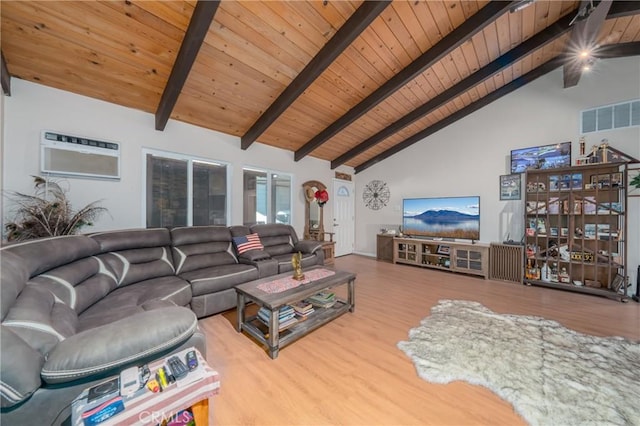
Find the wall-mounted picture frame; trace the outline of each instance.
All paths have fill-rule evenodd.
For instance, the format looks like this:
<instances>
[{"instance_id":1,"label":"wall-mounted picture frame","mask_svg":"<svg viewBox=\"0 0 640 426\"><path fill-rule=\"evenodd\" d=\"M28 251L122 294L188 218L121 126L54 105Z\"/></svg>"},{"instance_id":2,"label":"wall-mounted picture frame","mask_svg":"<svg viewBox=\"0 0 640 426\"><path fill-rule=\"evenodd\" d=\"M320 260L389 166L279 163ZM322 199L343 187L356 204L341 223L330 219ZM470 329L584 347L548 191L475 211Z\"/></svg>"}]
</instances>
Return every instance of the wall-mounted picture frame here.
<instances>
[{"instance_id":1,"label":"wall-mounted picture frame","mask_svg":"<svg viewBox=\"0 0 640 426\"><path fill-rule=\"evenodd\" d=\"M500 175L499 179L500 183L500 200L521 200L521 174L510 174L508 175Z\"/></svg>"},{"instance_id":2,"label":"wall-mounted picture frame","mask_svg":"<svg viewBox=\"0 0 640 426\"><path fill-rule=\"evenodd\" d=\"M571 141L534 147L523 148L512 150L510 158L511 162L511 173L521 173L531 169L548 169L562 167L567 167L571 165Z\"/></svg>"}]
</instances>

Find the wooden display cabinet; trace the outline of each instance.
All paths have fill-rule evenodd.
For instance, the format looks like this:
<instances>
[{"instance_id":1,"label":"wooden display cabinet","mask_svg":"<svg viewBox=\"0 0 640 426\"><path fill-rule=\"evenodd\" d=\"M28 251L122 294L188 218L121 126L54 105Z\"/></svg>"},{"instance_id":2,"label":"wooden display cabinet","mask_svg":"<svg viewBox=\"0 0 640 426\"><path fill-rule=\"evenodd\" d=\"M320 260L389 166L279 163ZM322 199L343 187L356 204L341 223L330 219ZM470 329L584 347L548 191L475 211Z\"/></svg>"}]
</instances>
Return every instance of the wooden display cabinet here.
<instances>
[{"instance_id":1,"label":"wooden display cabinet","mask_svg":"<svg viewBox=\"0 0 640 426\"><path fill-rule=\"evenodd\" d=\"M599 164L565 168L527 171L525 181L525 283L599 295L626 301L626 279L626 189L622 177L626 175L626 164Z\"/></svg>"},{"instance_id":2,"label":"wooden display cabinet","mask_svg":"<svg viewBox=\"0 0 640 426\"><path fill-rule=\"evenodd\" d=\"M483 276L486 280L488 274L488 266L489 246L481 243L470 243L447 241L441 241L411 238L395 237L393 241L394 251L393 262L449 271Z\"/></svg>"}]
</instances>

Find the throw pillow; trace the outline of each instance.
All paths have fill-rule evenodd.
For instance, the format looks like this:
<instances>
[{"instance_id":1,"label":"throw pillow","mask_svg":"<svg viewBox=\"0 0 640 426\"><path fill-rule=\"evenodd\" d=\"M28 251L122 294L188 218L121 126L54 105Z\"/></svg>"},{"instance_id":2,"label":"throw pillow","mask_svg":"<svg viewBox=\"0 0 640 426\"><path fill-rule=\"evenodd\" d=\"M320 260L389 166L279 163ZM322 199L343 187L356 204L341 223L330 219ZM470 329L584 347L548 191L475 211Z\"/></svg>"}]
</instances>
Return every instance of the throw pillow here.
<instances>
[{"instance_id":1,"label":"throw pillow","mask_svg":"<svg viewBox=\"0 0 640 426\"><path fill-rule=\"evenodd\" d=\"M239 255L244 253L250 250L263 250L264 248L257 233L253 233L245 236L235 237L233 239L234 244Z\"/></svg>"}]
</instances>

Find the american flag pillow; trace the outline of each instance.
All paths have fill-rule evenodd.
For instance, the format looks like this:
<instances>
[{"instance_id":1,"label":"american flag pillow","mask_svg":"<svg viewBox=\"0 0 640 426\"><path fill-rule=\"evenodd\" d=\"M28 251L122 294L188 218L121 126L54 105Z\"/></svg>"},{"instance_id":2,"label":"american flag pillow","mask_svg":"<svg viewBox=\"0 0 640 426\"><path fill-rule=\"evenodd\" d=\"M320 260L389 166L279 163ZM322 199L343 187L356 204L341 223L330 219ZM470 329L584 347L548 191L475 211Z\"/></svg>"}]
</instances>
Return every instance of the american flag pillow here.
<instances>
[{"instance_id":1,"label":"american flag pillow","mask_svg":"<svg viewBox=\"0 0 640 426\"><path fill-rule=\"evenodd\" d=\"M234 244L239 255L251 250L263 250L264 248L257 233L253 233L245 236L235 237L233 239Z\"/></svg>"}]
</instances>

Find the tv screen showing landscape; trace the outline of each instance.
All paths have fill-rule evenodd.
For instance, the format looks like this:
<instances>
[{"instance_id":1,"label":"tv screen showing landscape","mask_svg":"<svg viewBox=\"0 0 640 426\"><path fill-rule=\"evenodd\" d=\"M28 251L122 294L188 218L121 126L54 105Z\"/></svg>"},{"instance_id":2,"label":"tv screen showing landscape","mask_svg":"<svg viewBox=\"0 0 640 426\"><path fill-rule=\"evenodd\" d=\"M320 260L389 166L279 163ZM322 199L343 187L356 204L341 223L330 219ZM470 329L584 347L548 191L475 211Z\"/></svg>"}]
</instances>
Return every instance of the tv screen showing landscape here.
<instances>
[{"instance_id":1,"label":"tv screen showing landscape","mask_svg":"<svg viewBox=\"0 0 640 426\"><path fill-rule=\"evenodd\" d=\"M411 236L441 238L462 239L479 240L480 232L480 196L475 196L462 197L415 198L403 200L403 233Z\"/></svg>"},{"instance_id":2,"label":"tv screen showing landscape","mask_svg":"<svg viewBox=\"0 0 640 426\"><path fill-rule=\"evenodd\" d=\"M563 142L563 143L511 150L511 173L522 173L529 169L547 169L565 167L571 167L571 142Z\"/></svg>"}]
</instances>

